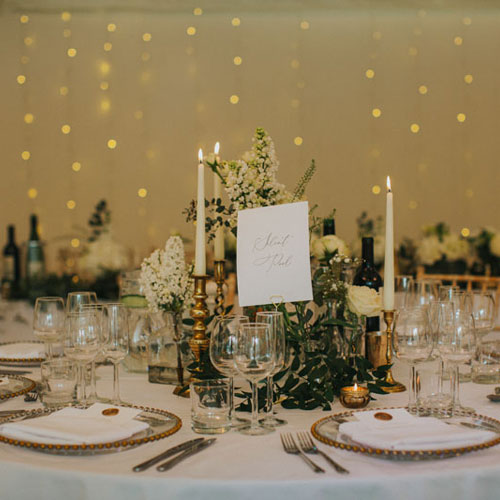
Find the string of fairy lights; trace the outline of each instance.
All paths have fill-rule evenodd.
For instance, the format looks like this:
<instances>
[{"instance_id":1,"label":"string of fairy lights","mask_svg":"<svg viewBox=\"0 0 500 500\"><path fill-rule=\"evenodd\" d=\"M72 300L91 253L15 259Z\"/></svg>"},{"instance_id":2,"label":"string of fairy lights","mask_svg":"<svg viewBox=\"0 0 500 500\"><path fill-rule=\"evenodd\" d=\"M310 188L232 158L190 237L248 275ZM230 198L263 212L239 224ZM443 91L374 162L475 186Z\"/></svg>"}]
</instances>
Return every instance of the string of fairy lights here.
<instances>
[{"instance_id":1,"label":"string of fairy lights","mask_svg":"<svg viewBox=\"0 0 500 500\"><path fill-rule=\"evenodd\" d=\"M62 66L56 92L62 103L62 114L59 128L64 140L62 150L67 193L64 203L67 211L67 224L71 230L76 224L80 190L79 173L87 167L76 149L75 134L84 133L79 127L74 104L75 68L80 64L79 51L84 49L75 45L73 16L78 14L67 11L58 13L60 20L62 56L58 61ZM152 143L152 112L154 88L151 84L159 60L154 58L155 38L145 15L141 20L135 36L138 49L136 64L138 69L136 100L129 112L136 123L137 137L141 144L140 160L143 174L134 194L137 198L137 215L145 220L148 215L149 199L153 192L155 165L162 153L162 145ZM38 163L35 138L38 131L33 99L32 58L42 56L37 48L37 28L30 12L19 13L20 55L16 78L20 93L22 124L22 148L19 155L25 191L30 203L30 209L35 212L41 200L35 167ZM105 125L107 136L104 142L107 191L111 194L115 188L116 164L116 151L120 144L116 119L113 86L121 84L114 74L113 53L122 49L117 40L117 32L121 29L113 13L102 14L102 46L96 58L97 83L96 88L97 116ZM422 9L415 11L415 17L408 41L407 51L414 83L411 118L405 127L415 140L411 146L411 157L415 160L416 184L421 186L429 167L425 136L426 99L434 90L422 71L422 42L429 13ZM380 126L390 102L381 102L379 79L384 78L383 65L379 64L383 34L374 11L370 9L366 35L370 40L370 50L360 64L359 77L363 79L370 104L367 116L369 121L368 178L373 180L383 163ZM304 108L306 101L306 75L303 62L309 52L304 48L313 37L315 28L314 18L299 14L290 18L295 26L288 53L290 78L293 82L289 100L289 110L293 122L291 141L301 156L306 137ZM447 42L455 47L460 65L460 100L456 104L456 115L450 118L460 129L460 141L456 161L461 167L468 183L472 182L470 171L473 164L470 149L470 135L467 130L472 100L473 75L469 66L467 37L474 19L458 11L454 37ZM196 137L203 138L210 126L206 114L208 96L204 95L197 49L211 34L204 23L207 14L201 6L190 7L189 18L185 18L187 73L193 98L193 131ZM247 45L241 42L244 38L245 15L232 13L222 17L221 22L230 23L232 29L231 54L226 66L231 88L225 96L225 105L234 106L237 113L241 113L239 104L245 99L244 73ZM78 249L81 243L76 232L68 241L69 248ZM420 200L411 196L407 201L407 209L412 210L419 208ZM145 230L152 245L156 233L156 227L151 224ZM463 194L464 201L470 201L474 196L473 187L468 185ZM379 195L384 191L379 184L367 185L373 195ZM470 228L464 227L461 232L464 237L470 236Z\"/></svg>"}]
</instances>

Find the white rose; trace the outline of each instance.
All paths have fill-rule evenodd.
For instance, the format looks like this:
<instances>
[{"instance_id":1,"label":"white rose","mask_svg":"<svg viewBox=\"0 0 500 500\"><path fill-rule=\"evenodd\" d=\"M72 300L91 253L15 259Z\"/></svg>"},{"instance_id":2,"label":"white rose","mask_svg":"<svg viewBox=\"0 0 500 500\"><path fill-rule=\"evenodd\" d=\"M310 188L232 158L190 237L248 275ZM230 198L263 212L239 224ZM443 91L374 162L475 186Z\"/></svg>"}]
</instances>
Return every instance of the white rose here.
<instances>
[{"instance_id":1,"label":"white rose","mask_svg":"<svg viewBox=\"0 0 500 500\"><path fill-rule=\"evenodd\" d=\"M358 316L366 316L368 317L377 316L380 312L382 308L381 298L379 294L376 290L363 286L349 286L348 289L347 301L349 309Z\"/></svg>"},{"instance_id":2,"label":"white rose","mask_svg":"<svg viewBox=\"0 0 500 500\"><path fill-rule=\"evenodd\" d=\"M341 239L335 235L327 235L320 238L323 244L325 249L328 253L333 254L337 250L338 254L349 256L350 252L345 242Z\"/></svg>"},{"instance_id":3,"label":"white rose","mask_svg":"<svg viewBox=\"0 0 500 500\"><path fill-rule=\"evenodd\" d=\"M443 251L447 259L451 261L462 260L466 259L469 254L469 246L467 241L461 238L456 234L449 234L444 236L442 245Z\"/></svg>"},{"instance_id":4,"label":"white rose","mask_svg":"<svg viewBox=\"0 0 500 500\"><path fill-rule=\"evenodd\" d=\"M490 241L489 245L491 253L496 256L500 258L500 233L495 233L495 234Z\"/></svg>"},{"instance_id":5,"label":"white rose","mask_svg":"<svg viewBox=\"0 0 500 500\"><path fill-rule=\"evenodd\" d=\"M319 260L323 259L325 256L325 248L321 240L321 239L316 238L311 241L311 251L314 257L315 257Z\"/></svg>"},{"instance_id":6,"label":"white rose","mask_svg":"<svg viewBox=\"0 0 500 500\"><path fill-rule=\"evenodd\" d=\"M431 265L441 259L443 251L442 249L442 245L437 236L429 236L424 238L419 242L416 253L419 262L426 265Z\"/></svg>"}]
</instances>

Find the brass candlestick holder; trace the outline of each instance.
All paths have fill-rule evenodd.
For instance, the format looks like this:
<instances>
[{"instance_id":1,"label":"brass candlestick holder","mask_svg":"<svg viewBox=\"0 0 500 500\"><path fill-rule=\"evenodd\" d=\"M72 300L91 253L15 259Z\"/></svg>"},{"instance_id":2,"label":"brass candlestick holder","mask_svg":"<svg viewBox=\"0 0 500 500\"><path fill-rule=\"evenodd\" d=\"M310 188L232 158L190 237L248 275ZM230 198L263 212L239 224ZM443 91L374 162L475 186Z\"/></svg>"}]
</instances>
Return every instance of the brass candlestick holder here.
<instances>
[{"instance_id":1,"label":"brass candlestick holder","mask_svg":"<svg viewBox=\"0 0 500 500\"><path fill-rule=\"evenodd\" d=\"M215 311L217 315L223 315L225 310L224 303L224 292L223 288L225 283L225 260L216 260L214 263L214 279L217 286L216 292L215 307Z\"/></svg>"},{"instance_id":2,"label":"brass candlestick holder","mask_svg":"<svg viewBox=\"0 0 500 500\"><path fill-rule=\"evenodd\" d=\"M194 294L193 296L195 303L190 313L191 317L194 319L193 332L193 337L190 339L189 344L198 364L197 371L202 371L201 366L202 355L209 348L209 340L206 336L206 326L205 321L209 313L206 303L207 296L206 287L207 275L194 275Z\"/></svg>"},{"instance_id":3,"label":"brass candlestick holder","mask_svg":"<svg viewBox=\"0 0 500 500\"><path fill-rule=\"evenodd\" d=\"M387 355L386 353L387 364L392 364L392 338L394 321L395 311L393 310L383 310L384 322L386 323L387 343ZM406 390L405 386L399 382L395 381L392 374L392 369L388 369L385 381L386 382L394 385L382 388L384 391L390 393L402 392Z\"/></svg>"}]
</instances>

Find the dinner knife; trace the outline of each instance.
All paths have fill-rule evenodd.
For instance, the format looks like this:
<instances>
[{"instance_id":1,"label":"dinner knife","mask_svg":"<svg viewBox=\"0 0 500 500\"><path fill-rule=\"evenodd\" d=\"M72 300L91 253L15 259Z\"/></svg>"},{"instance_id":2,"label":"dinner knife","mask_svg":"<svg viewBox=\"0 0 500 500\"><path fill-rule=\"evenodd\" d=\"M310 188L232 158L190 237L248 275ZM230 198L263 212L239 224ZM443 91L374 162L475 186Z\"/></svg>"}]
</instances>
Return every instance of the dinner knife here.
<instances>
[{"instance_id":1,"label":"dinner knife","mask_svg":"<svg viewBox=\"0 0 500 500\"><path fill-rule=\"evenodd\" d=\"M161 472L167 471L185 459L201 451L209 446L215 442L217 438L211 438L213 439L204 440L185 451L176 457L165 462L159 465L156 469Z\"/></svg>"},{"instance_id":2,"label":"dinner knife","mask_svg":"<svg viewBox=\"0 0 500 500\"><path fill-rule=\"evenodd\" d=\"M0 376L17 375L23 375L32 373L31 371L23 370L10 370L0 369Z\"/></svg>"},{"instance_id":3,"label":"dinner knife","mask_svg":"<svg viewBox=\"0 0 500 500\"><path fill-rule=\"evenodd\" d=\"M156 456L136 466L131 469L135 472L140 472L145 470L155 464L171 456L188 449L204 441L204 438L197 438L185 442L175 446Z\"/></svg>"}]
</instances>

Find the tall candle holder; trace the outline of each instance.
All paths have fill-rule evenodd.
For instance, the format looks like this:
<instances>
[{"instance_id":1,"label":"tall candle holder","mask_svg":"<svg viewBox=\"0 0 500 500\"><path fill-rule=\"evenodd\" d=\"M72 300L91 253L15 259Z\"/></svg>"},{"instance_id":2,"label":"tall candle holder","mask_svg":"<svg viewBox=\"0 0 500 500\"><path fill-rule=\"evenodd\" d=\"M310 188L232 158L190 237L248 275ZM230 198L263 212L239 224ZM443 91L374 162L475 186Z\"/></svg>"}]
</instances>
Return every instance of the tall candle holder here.
<instances>
[{"instance_id":1,"label":"tall candle holder","mask_svg":"<svg viewBox=\"0 0 500 500\"><path fill-rule=\"evenodd\" d=\"M387 345L387 350L386 354L387 364L392 364L392 338L394 321L395 311L393 310L383 310L384 322L386 323ZM388 369L385 379L385 382L392 384L391 386L383 387L383 391L390 393L404 392L406 389L404 385L399 382L395 381L392 374L392 369Z\"/></svg>"},{"instance_id":2,"label":"tall candle holder","mask_svg":"<svg viewBox=\"0 0 500 500\"><path fill-rule=\"evenodd\" d=\"M206 322L209 312L206 304L206 300L208 296L206 292L206 282L209 276L205 275L194 275L194 293L193 297L195 303L190 313L191 317L194 319L193 332L193 337L190 339L189 344L197 362L198 362L198 367L197 371L201 371L201 362L204 352L209 348L209 340L206 336Z\"/></svg>"},{"instance_id":3,"label":"tall candle holder","mask_svg":"<svg viewBox=\"0 0 500 500\"><path fill-rule=\"evenodd\" d=\"M217 315L223 315L225 310L224 305L224 293L223 289L225 282L225 260L216 260L214 263L214 279L217 286L216 292L215 307L215 311Z\"/></svg>"}]
</instances>

